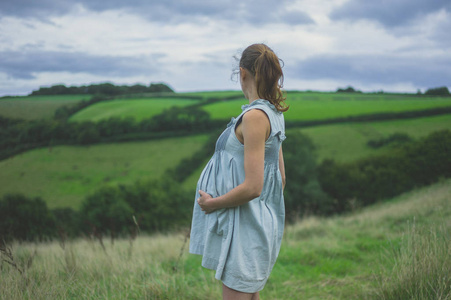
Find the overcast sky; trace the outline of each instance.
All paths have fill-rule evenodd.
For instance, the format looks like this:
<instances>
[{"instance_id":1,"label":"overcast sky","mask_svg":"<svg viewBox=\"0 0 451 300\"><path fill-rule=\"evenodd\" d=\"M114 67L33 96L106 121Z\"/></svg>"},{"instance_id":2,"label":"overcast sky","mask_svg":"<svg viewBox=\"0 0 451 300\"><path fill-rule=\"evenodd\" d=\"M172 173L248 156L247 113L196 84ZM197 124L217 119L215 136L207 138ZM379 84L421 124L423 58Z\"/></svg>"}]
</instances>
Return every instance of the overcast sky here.
<instances>
[{"instance_id":1,"label":"overcast sky","mask_svg":"<svg viewBox=\"0 0 451 300\"><path fill-rule=\"evenodd\" d=\"M445 86L451 87L451 0L381 0L377 1L359 0L243 0L239 1L219 0L110 0L106 1L96 0L0 0L0 95L23 95L44 86L61 83L68 86L104 82L119 84L148 84L152 82L165 82L178 92L186 91L239 89L239 83L232 81L230 76L236 63L232 57L251 43L265 42L284 60L285 88L299 90L333 90L350 85L364 91L385 91L414 92L432 87Z\"/></svg>"}]
</instances>

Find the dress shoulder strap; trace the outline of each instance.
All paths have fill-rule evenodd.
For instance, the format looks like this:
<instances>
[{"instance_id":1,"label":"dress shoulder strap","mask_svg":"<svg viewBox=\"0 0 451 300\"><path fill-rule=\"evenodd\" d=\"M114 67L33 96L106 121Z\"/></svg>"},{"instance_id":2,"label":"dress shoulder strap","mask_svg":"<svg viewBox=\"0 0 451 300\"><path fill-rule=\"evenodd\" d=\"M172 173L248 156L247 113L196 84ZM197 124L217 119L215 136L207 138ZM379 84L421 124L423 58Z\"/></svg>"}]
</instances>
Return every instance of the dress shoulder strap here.
<instances>
[{"instance_id":1,"label":"dress shoulder strap","mask_svg":"<svg viewBox=\"0 0 451 300\"><path fill-rule=\"evenodd\" d=\"M253 109L258 109L263 111L267 115L270 122L271 128L271 136L277 135L282 142L285 138L285 125L283 113L277 110L273 104L266 100L259 99L252 102L251 104L242 106L243 111L237 119L241 119L244 114L249 111Z\"/></svg>"}]
</instances>

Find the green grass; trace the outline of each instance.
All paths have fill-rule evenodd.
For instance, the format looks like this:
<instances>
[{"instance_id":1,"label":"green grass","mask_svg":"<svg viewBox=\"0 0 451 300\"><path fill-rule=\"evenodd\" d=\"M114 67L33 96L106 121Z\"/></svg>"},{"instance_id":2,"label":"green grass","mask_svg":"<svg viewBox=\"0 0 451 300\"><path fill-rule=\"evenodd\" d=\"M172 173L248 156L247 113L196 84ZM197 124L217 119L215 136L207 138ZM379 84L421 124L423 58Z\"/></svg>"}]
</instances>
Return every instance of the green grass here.
<instances>
[{"instance_id":1,"label":"green grass","mask_svg":"<svg viewBox=\"0 0 451 300\"><path fill-rule=\"evenodd\" d=\"M173 98L149 98L147 99L132 99L107 101L94 104L78 112L70 118L70 121L98 121L114 117L124 118L131 117L139 121L150 118L161 113L164 110L174 106L184 106L193 104L197 102L196 100Z\"/></svg>"},{"instance_id":2,"label":"green grass","mask_svg":"<svg viewBox=\"0 0 451 300\"><path fill-rule=\"evenodd\" d=\"M62 106L74 104L82 100L88 100L92 97L89 95L50 95L48 96L29 96L8 98L0 99L0 115L9 118L18 118L28 120L44 119L53 118L55 110Z\"/></svg>"},{"instance_id":3,"label":"green grass","mask_svg":"<svg viewBox=\"0 0 451 300\"><path fill-rule=\"evenodd\" d=\"M346 94L324 93L312 93L288 92L286 101L291 107L285 114L285 120L318 120L343 117L386 112L396 112L420 110L441 107L451 107L451 98L424 97L393 95ZM204 106L203 109L208 112L213 119L228 119L241 113L241 105L247 104L247 99L242 99L216 103Z\"/></svg>"},{"instance_id":4,"label":"green grass","mask_svg":"<svg viewBox=\"0 0 451 300\"><path fill-rule=\"evenodd\" d=\"M449 286L451 275L448 268L451 262L449 252L450 247L451 209L449 202L451 195L451 179L428 187L407 193L389 201L343 216L328 218L308 217L286 227L280 254L266 286L260 293L261 299L344 299L419 299L415 297L395 298L398 294L409 295L407 290L421 295L420 289L402 276L408 268L416 267L417 280L431 283L431 289L437 289L443 297L428 297L422 299L449 299L451 292ZM23 277L13 266L4 263L0 269L0 299L189 299L221 299L221 283L214 279L214 271L203 269L200 265L200 256L187 254L186 233L141 235L133 243L126 239L118 240L113 244L105 240L106 254L97 241L90 239L79 239L67 242L63 248L57 241L37 244L27 243L13 243L12 252L19 267L24 268L32 254L36 251L32 264ZM422 265L414 264L412 259L402 260L400 253L406 253L406 259L420 253ZM428 241L427 245L420 243L415 247L408 246L404 241L413 239ZM397 292L393 298L386 292L394 288ZM422 251L420 246L426 246L433 251ZM443 281L430 280L430 275ZM416 235L411 235L414 223ZM438 268L436 262L442 262Z\"/></svg>"},{"instance_id":5,"label":"green grass","mask_svg":"<svg viewBox=\"0 0 451 300\"><path fill-rule=\"evenodd\" d=\"M287 131L287 139L291 132L299 130L311 138L316 147L319 161L328 158L343 162L354 160L385 151L385 148L378 149L374 149L367 146L367 142L372 139L379 139L390 135L397 132L405 133L414 138L419 138L425 136L434 131L451 128L451 115L442 115L438 116L410 119L376 122L354 123L347 123L312 127L301 129L291 129Z\"/></svg>"},{"instance_id":6,"label":"green grass","mask_svg":"<svg viewBox=\"0 0 451 300\"><path fill-rule=\"evenodd\" d=\"M207 91L193 92L183 93L179 93L179 95L195 96L199 96L205 99L212 98L224 98L238 96L243 95L242 91L236 91L230 90L228 91ZM244 95L243 98L244 100Z\"/></svg>"},{"instance_id":7,"label":"green grass","mask_svg":"<svg viewBox=\"0 0 451 300\"><path fill-rule=\"evenodd\" d=\"M301 129L290 129L286 131L287 138L290 138L290 133L300 131L311 138L316 148L318 163L327 158L342 162L348 162L384 152L387 148L374 149L367 146L367 142L372 139L379 139L398 132L405 133L414 138L420 138L429 134L434 131L451 128L451 115L443 115L439 116L399 120L375 122L353 123L348 123L318 126ZM208 161L207 158L204 163L191 174L183 183L184 187L194 192L197 181L203 168Z\"/></svg>"},{"instance_id":8,"label":"green grass","mask_svg":"<svg viewBox=\"0 0 451 300\"><path fill-rule=\"evenodd\" d=\"M22 193L31 197L40 196L45 200L50 208L65 207L79 208L81 203L86 195L93 192L103 185L107 185L120 183L125 184L147 179L158 178L167 169L175 166L184 158L189 157L202 146L208 136L201 135L181 138L171 138L153 141L112 144L103 144L88 146L58 146L51 149L43 148L30 151L5 160L0 161L0 196L9 193Z\"/></svg>"}]
</instances>

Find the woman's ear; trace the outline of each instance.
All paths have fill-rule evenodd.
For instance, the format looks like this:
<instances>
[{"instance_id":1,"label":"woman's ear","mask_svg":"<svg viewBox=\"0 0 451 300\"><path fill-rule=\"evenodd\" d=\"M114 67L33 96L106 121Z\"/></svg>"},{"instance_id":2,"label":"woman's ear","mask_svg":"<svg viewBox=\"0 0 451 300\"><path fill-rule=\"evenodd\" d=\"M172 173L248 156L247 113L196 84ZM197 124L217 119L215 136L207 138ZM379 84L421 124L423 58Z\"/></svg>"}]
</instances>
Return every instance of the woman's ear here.
<instances>
[{"instance_id":1,"label":"woman's ear","mask_svg":"<svg viewBox=\"0 0 451 300\"><path fill-rule=\"evenodd\" d=\"M241 67L240 68L240 77L241 81L244 81L246 77L246 69L245 69Z\"/></svg>"}]
</instances>

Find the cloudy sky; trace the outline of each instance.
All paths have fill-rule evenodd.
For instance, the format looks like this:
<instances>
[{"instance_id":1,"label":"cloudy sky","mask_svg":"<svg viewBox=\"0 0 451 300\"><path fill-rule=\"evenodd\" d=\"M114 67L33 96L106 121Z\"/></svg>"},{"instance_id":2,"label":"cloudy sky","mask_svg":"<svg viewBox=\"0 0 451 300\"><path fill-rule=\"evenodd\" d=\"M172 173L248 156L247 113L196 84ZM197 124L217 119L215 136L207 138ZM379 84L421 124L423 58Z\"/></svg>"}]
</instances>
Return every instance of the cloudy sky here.
<instances>
[{"instance_id":1,"label":"cloudy sky","mask_svg":"<svg viewBox=\"0 0 451 300\"><path fill-rule=\"evenodd\" d=\"M300 90L332 90L350 85L364 91L383 91L414 92L432 87L445 86L451 87L451 1L447 0L261 0L230 1L226 0L110 0L106 1L96 0L0 0L0 95L22 95L44 86L61 83L68 86L104 82L123 84L165 82L177 91L240 89L239 84L230 79L235 63L233 57L251 43L266 42L285 62L285 88Z\"/></svg>"}]
</instances>

